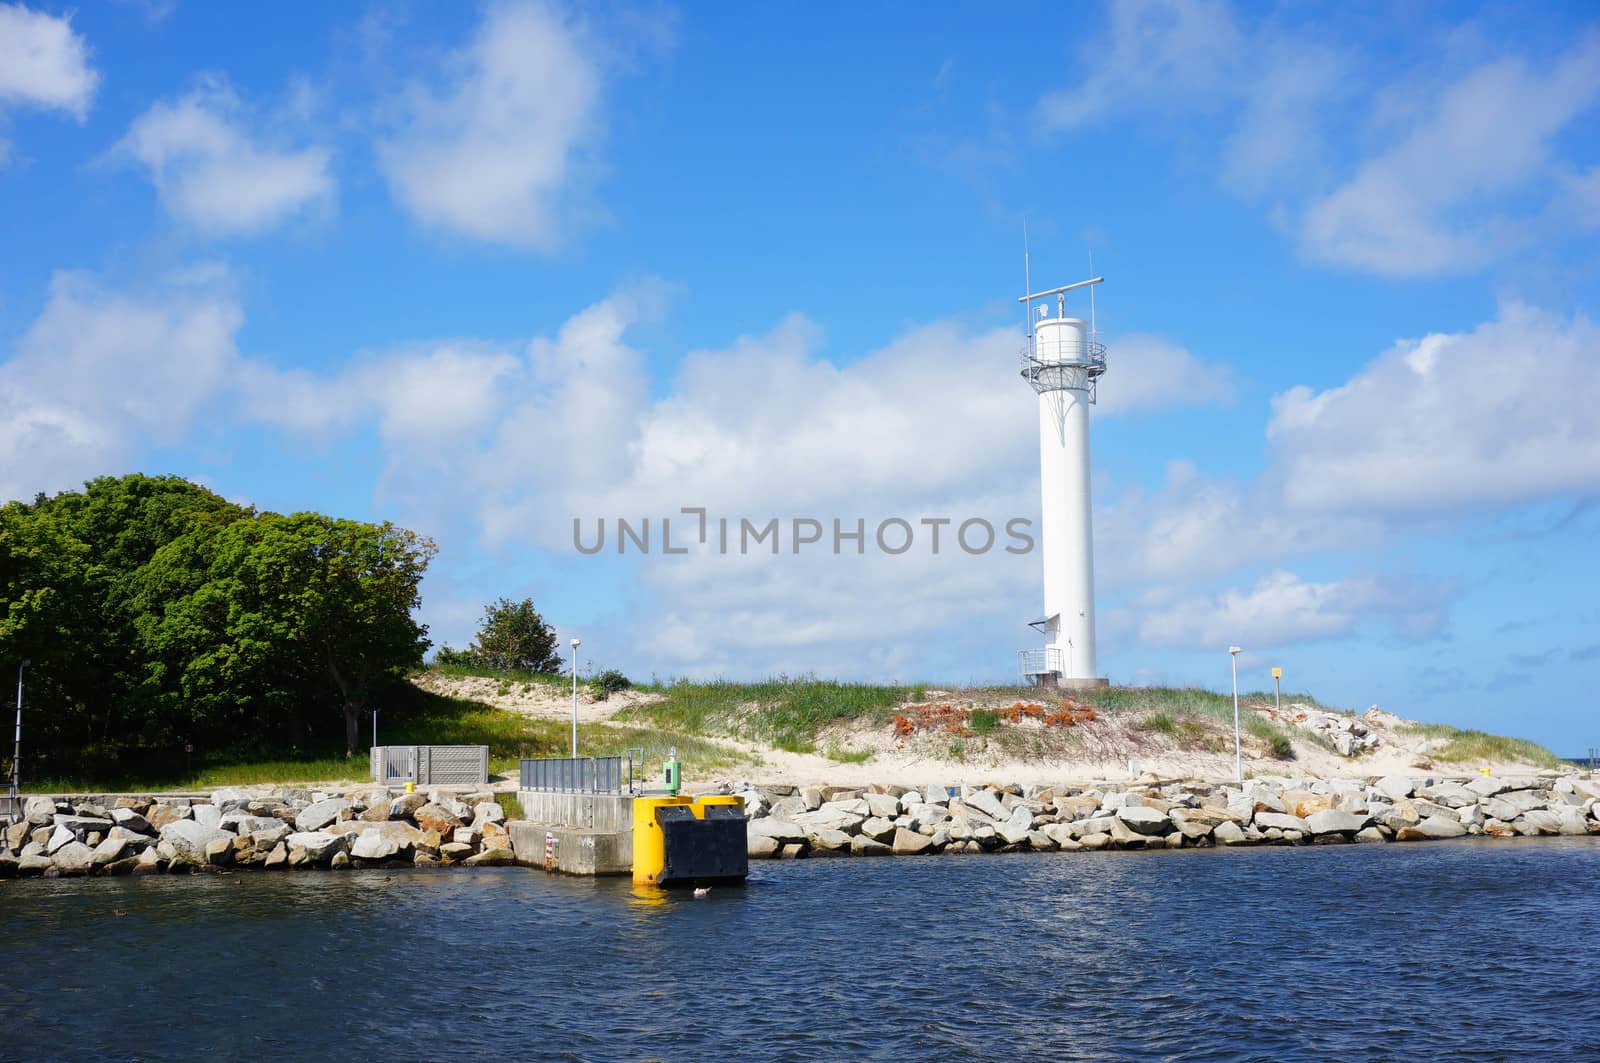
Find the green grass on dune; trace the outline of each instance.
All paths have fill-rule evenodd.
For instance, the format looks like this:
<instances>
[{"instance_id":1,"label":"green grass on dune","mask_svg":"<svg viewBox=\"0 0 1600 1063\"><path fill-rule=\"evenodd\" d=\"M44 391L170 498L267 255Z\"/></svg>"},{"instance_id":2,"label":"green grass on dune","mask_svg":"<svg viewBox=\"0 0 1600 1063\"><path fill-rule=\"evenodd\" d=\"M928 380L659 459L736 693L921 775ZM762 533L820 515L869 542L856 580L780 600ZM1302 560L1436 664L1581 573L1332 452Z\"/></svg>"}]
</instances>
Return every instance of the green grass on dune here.
<instances>
[{"instance_id":1,"label":"green grass on dune","mask_svg":"<svg viewBox=\"0 0 1600 1063\"><path fill-rule=\"evenodd\" d=\"M1489 734L1478 730L1464 730L1445 724L1403 724L1398 727L1400 733L1446 740L1446 745L1427 754L1436 761L1455 763L1479 760L1524 763L1539 767L1558 768L1565 763L1544 747L1529 740Z\"/></svg>"},{"instance_id":2,"label":"green grass on dune","mask_svg":"<svg viewBox=\"0 0 1600 1063\"><path fill-rule=\"evenodd\" d=\"M924 698L925 686L890 686L782 676L755 683L677 681L662 687L663 701L621 710L614 719L700 735L732 735L756 740L793 752L815 752L819 730L834 722L859 720L887 724L896 706Z\"/></svg>"}]
</instances>

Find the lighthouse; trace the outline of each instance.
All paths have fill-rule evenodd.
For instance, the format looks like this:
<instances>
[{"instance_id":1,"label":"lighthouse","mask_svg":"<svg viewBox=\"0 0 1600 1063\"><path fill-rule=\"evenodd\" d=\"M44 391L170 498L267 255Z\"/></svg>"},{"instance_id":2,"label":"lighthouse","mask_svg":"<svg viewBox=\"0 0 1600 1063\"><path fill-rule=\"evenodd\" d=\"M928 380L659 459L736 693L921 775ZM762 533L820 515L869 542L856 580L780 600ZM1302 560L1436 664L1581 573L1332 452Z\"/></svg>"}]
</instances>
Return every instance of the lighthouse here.
<instances>
[{"instance_id":1,"label":"lighthouse","mask_svg":"<svg viewBox=\"0 0 1600 1063\"><path fill-rule=\"evenodd\" d=\"M1041 535L1044 615L1030 624L1042 633L1045 646L1020 651L1019 670L1023 679L1032 684L1077 689L1107 686L1109 681L1097 674L1095 631L1092 517L1090 487L1089 410L1096 403L1097 380L1106 370L1105 353L1094 326L1093 289L1105 278L1094 278L1022 297L1029 324L1027 342L1021 354L1021 375L1037 395L1040 431ZM1066 314L1066 293L1087 287L1091 301L1089 322Z\"/></svg>"}]
</instances>

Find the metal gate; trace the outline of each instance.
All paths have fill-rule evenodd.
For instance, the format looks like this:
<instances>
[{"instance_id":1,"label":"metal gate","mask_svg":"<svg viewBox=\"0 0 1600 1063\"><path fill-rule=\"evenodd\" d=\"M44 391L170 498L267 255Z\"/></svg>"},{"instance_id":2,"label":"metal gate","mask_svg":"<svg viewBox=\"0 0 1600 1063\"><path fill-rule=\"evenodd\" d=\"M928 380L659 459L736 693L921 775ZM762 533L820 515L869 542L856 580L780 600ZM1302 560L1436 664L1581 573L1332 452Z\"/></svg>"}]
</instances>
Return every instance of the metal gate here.
<instances>
[{"instance_id":1,"label":"metal gate","mask_svg":"<svg viewBox=\"0 0 1600 1063\"><path fill-rule=\"evenodd\" d=\"M374 746L371 751L371 772L374 780L387 785L398 785L409 781L421 785L482 785L488 782L489 755L487 746L423 746Z\"/></svg>"},{"instance_id":2,"label":"metal gate","mask_svg":"<svg viewBox=\"0 0 1600 1063\"><path fill-rule=\"evenodd\" d=\"M395 747L390 746L383 749L385 764L384 773L382 777L384 782L417 780L418 747L411 746Z\"/></svg>"}]
</instances>

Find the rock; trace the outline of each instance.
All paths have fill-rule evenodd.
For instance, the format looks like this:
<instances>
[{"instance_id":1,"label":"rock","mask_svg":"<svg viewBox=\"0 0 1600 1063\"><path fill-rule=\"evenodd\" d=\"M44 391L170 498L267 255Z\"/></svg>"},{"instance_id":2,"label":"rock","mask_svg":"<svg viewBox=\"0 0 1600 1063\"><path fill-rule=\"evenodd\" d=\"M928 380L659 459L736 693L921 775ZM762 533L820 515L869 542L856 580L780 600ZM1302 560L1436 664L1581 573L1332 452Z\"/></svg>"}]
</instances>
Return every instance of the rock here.
<instances>
[{"instance_id":1,"label":"rock","mask_svg":"<svg viewBox=\"0 0 1600 1063\"><path fill-rule=\"evenodd\" d=\"M1369 826L1357 832L1354 837L1356 842L1361 843L1382 843L1387 840L1383 834L1378 828Z\"/></svg>"},{"instance_id":2,"label":"rock","mask_svg":"<svg viewBox=\"0 0 1600 1063\"><path fill-rule=\"evenodd\" d=\"M342 850L334 853L329 862L330 869L337 870L348 869L351 865L351 856Z\"/></svg>"},{"instance_id":3,"label":"rock","mask_svg":"<svg viewBox=\"0 0 1600 1063\"><path fill-rule=\"evenodd\" d=\"M174 859L180 858L189 863L199 866L207 864L207 844L215 839L225 839L231 847L232 836L214 827L207 827L193 819L172 821L160 829L160 840L172 848Z\"/></svg>"},{"instance_id":4,"label":"rock","mask_svg":"<svg viewBox=\"0 0 1600 1063\"><path fill-rule=\"evenodd\" d=\"M871 816L891 820L898 816L901 811L899 799L887 794L869 793L863 796Z\"/></svg>"},{"instance_id":5,"label":"rock","mask_svg":"<svg viewBox=\"0 0 1600 1063\"><path fill-rule=\"evenodd\" d=\"M275 817L261 817L239 812L230 812L222 816L219 825L220 829L227 830L237 834L245 835L274 830L288 825L282 820Z\"/></svg>"},{"instance_id":6,"label":"rock","mask_svg":"<svg viewBox=\"0 0 1600 1063\"><path fill-rule=\"evenodd\" d=\"M1420 795L1429 801L1449 808L1456 809L1475 804L1481 795L1460 784L1454 783L1442 783L1425 789Z\"/></svg>"},{"instance_id":7,"label":"rock","mask_svg":"<svg viewBox=\"0 0 1600 1063\"><path fill-rule=\"evenodd\" d=\"M1388 776L1379 779L1375 784L1375 788L1392 798L1407 798L1411 796L1416 788L1414 782L1410 777L1400 776Z\"/></svg>"},{"instance_id":8,"label":"rock","mask_svg":"<svg viewBox=\"0 0 1600 1063\"><path fill-rule=\"evenodd\" d=\"M181 820L187 820L192 818L192 809L186 805L176 805L168 803L162 803L154 806L146 815L147 819L153 830L159 833L166 825Z\"/></svg>"},{"instance_id":9,"label":"rock","mask_svg":"<svg viewBox=\"0 0 1600 1063\"><path fill-rule=\"evenodd\" d=\"M948 803L949 797L948 789L945 785L928 784L921 793L926 803L944 805Z\"/></svg>"},{"instance_id":10,"label":"rock","mask_svg":"<svg viewBox=\"0 0 1600 1063\"><path fill-rule=\"evenodd\" d=\"M874 816L867 819L860 824L860 833L872 840L887 843L892 839L897 829L896 825L890 820Z\"/></svg>"},{"instance_id":11,"label":"rock","mask_svg":"<svg viewBox=\"0 0 1600 1063\"><path fill-rule=\"evenodd\" d=\"M457 827L463 825L463 817L456 815L448 808L435 802L431 801L414 810L412 817L418 826L425 830L436 830L442 836L452 831Z\"/></svg>"},{"instance_id":12,"label":"rock","mask_svg":"<svg viewBox=\"0 0 1600 1063\"><path fill-rule=\"evenodd\" d=\"M340 812L350 807L350 803L342 798L329 798L311 804L299 812L294 821L296 833L301 834L314 833L338 820Z\"/></svg>"},{"instance_id":13,"label":"rock","mask_svg":"<svg viewBox=\"0 0 1600 1063\"><path fill-rule=\"evenodd\" d=\"M28 836L34 826L25 818L8 825L0 836L4 838L3 847L13 850L20 850L26 842Z\"/></svg>"},{"instance_id":14,"label":"rock","mask_svg":"<svg viewBox=\"0 0 1600 1063\"><path fill-rule=\"evenodd\" d=\"M267 869L279 869L284 867L287 862L288 852L286 842L280 841L271 850L263 862L263 867Z\"/></svg>"},{"instance_id":15,"label":"rock","mask_svg":"<svg viewBox=\"0 0 1600 1063\"><path fill-rule=\"evenodd\" d=\"M290 864L294 863L294 856L296 852L304 853L304 861L324 866L334 853L345 849L347 837L326 832L316 832L299 832L289 835L285 840L290 852Z\"/></svg>"},{"instance_id":16,"label":"rock","mask_svg":"<svg viewBox=\"0 0 1600 1063\"><path fill-rule=\"evenodd\" d=\"M1416 824L1403 826L1396 830L1395 837L1397 841L1407 841L1461 837L1467 832L1458 820L1445 817L1425 817Z\"/></svg>"},{"instance_id":17,"label":"rock","mask_svg":"<svg viewBox=\"0 0 1600 1063\"><path fill-rule=\"evenodd\" d=\"M1255 826L1263 831L1270 829L1277 829L1283 831L1293 830L1303 833L1310 833L1311 829L1304 819L1294 816L1281 813L1260 812L1255 817Z\"/></svg>"},{"instance_id":18,"label":"rock","mask_svg":"<svg viewBox=\"0 0 1600 1063\"><path fill-rule=\"evenodd\" d=\"M1117 810L1116 819L1135 832L1146 835L1164 835L1172 829L1171 821L1167 814L1146 806L1128 806Z\"/></svg>"},{"instance_id":19,"label":"rock","mask_svg":"<svg viewBox=\"0 0 1600 1063\"><path fill-rule=\"evenodd\" d=\"M109 817L105 818L58 814L54 818L54 827L58 830L64 829L70 832L76 840L85 841L91 835L97 833L104 835L116 824Z\"/></svg>"},{"instance_id":20,"label":"rock","mask_svg":"<svg viewBox=\"0 0 1600 1063\"><path fill-rule=\"evenodd\" d=\"M855 855L867 856L882 855L890 855L893 851L889 845L875 841L864 836L857 835L851 839L851 852Z\"/></svg>"},{"instance_id":21,"label":"rock","mask_svg":"<svg viewBox=\"0 0 1600 1063\"><path fill-rule=\"evenodd\" d=\"M124 838L115 838L109 837L94 848L92 856L92 864L98 868L120 860L127 856L130 851L129 842Z\"/></svg>"},{"instance_id":22,"label":"rock","mask_svg":"<svg viewBox=\"0 0 1600 1063\"><path fill-rule=\"evenodd\" d=\"M423 832L400 821L388 821L382 824L368 826L359 833L350 849L350 855L357 859L374 862L395 859L409 860L414 856L417 845L423 838Z\"/></svg>"},{"instance_id":23,"label":"rock","mask_svg":"<svg viewBox=\"0 0 1600 1063\"><path fill-rule=\"evenodd\" d=\"M1458 810L1423 799L1416 799L1412 803L1420 818L1445 818L1459 821L1460 815Z\"/></svg>"},{"instance_id":24,"label":"rock","mask_svg":"<svg viewBox=\"0 0 1600 1063\"><path fill-rule=\"evenodd\" d=\"M237 839L224 833L220 836L210 839L205 843L204 850L205 864L217 866L232 862L235 850L234 844Z\"/></svg>"},{"instance_id":25,"label":"rock","mask_svg":"<svg viewBox=\"0 0 1600 1063\"><path fill-rule=\"evenodd\" d=\"M845 832L824 828L819 828L807 835L807 839L814 850L839 851L849 849L851 836Z\"/></svg>"},{"instance_id":26,"label":"rock","mask_svg":"<svg viewBox=\"0 0 1600 1063\"><path fill-rule=\"evenodd\" d=\"M473 846L457 842L444 843L439 847L440 857L449 862L459 862L468 858L475 852ZM775 848L777 844L775 840L768 839Z\"/></svg>"},{"instance_id":27,"label":"rock","mask_svg":"<svg viewBox=\"0 0 1600 1063\"><path fill-rule=\"evenodd\" d=\"M199 804L191 807L192 818L206 827L215 828L220 828L222 812L217 806L210 804Z\"/></svg>"},{"instance_id":28,"label":"rock","mask_svg":"<svg viewBox=\"0 0 1600 1063\"><path fill-rule=\"evenodd\" d=\"M1520 833L1528 836L1556 834L1560 832L1561 820L1557 814L1544 809L1529 809L1511 824Z\"/></svg>"},{"instance_id":29,"label":"rock","mask_svg":"<svg viewBox=\"0 0 1600 1063\"><path fill-rule=\"evenodd\" d=\"M897 829L893 834L892 849L895 854L906 855L923 853L931 848L933 843L930 838L921 834L903 829Z\"/></svg>"},{"instance_id":30,"label":"rock","mask_svg":"<svg viewBox=\"0 0 1600 1063\"><path fill-rule=\"evenodd\" d=\"M997 822L1003 822L1009 818L1010 812L1004 806L1000 800L992 791L985 789L977 789L963 795L962 801L967 807L976 809Z\"/></svg>"},{"instance_id":31,"label":"rock","mask_svg":"<svg viewBox=\"0 0 1600 1063\"><path fill-rule=\"evenodd\" d=\"M389 819L400 819L411 817L415 811L429 802L425 795L417 793L406 793L395 798L389 805Z\"/></svg>"},{"instance_id":32,"label":"rock","mask_svg":"<svg viewBox=\"0 0 1600 1063\"><path fill-rule=\"evenodd\" d=\"M62 875L87 875L93 865L94 850L80 842L73 840L51 853L51 860L54 866Z\"/></svg>"},{"instance_id":33,"label":"rock","mask_svg":"<svg viewBox=\"0 0 1600 1063\"><path fill-rule=\"evenodd\" d=\"M510 848L497 848L493 849L487 849L463 861L464 865L473 867L484 866L507 866L514 863L514 854Z\"/></svg>"},{"instance_id":34,"label":"rock","mask_svg":"<svg viewBox=\"0 0 1600 1063\"><path fill-rule=\"evenodd\" d=\"M1517 832L1512 825L1497 818L1487 818L1482 826L1483 832L1488 835L1496 837L1514 837Z\"/></svg>"},{"instance_id":35,"label":"rock","mask_svg":"<svg viewBox=\"0 0 1600 1063\"><path fill-rule=\"evenodd\" d=\"M1336 751L1341 756L1350 757L1355 755L1358 745L1356 737L1349 733L1337 733L1333 738Z\"/></svg>"},{"instance_id":36,"label":"rock","mask_svg":"<svg viewBox=\"0 0 1600 1063\"><path fill-rule=\"evenodd\" d=\"M490 823L503 823L506 818L504 811L497 802L481 802L473 807L473 824Z\"/></svg>"},{"instance_id":37,"label":"rock","mask_svg":"<svg viewBox=\"0 0 1600 1063\"><path fill-rule=\"evenodd\" d=\"M1114 817L1094 817L1070 822L1068 826L1073 836L1082 840L1087 834L1101 833L1110 834Z\"/></svg>"},{"instance_id":38,"label":"rock","mask_svg":"<svg viewBox=\"0 0 1600 1063\"><path fill-rule=\"evenodd\" d=\"M798 796L799 803L803 806L801 811L813 811L819 808L823 802L823 795L820 787L814 786L803 787Z\"/></svg>"},{"instance_id":39,"label":"rock","mask_svg":"<svg viewBox=\"0 0 1600 1063\"><path fill-rule=\"evenodd\" d=\"M132 808L114 808L110 813L110 817L114 824L127 830L144 835L153 835L155 830L146 818Z\"/></svg>"},{"instance_id":40,"label":"rock","mask_svg":"<svg viewBox=\"0 0 1600 1063\"><path fill-rule=\"evenodd\" d=\"M1304 819L1314 835L1353 835L1367 827L1369 820L1366 816L1329 809L1313 813Z\"/></svg>"},{"instance_id":41,"label":"rock","mask_svg":"<svg viewBox=\"0 0 1600 1063\"><path fill-rule=\"evenodd\" d=\"M1543 808L1547 805L1546 800L1530 789L1517 789L1504 792L1495 799L1508 804L1520 813Z\"/></svg>"},{"instance_id":42,"label":"rock","mask_svg":"<svg viewBox=\"0 0 1600 1063\"><path fill-rule=\"evenodd\" d=\"M821 795L824 803L859 799L864 791L860 788L854 788L823 785L821 789Z\"/></svg>"},{"instance_id":43,"label":"rock","mask_svg":"<svg viewBox=\"0 0 1600 1063\"><path fill-rule=\"evenodd\" d=\"M775 836L747 834L747 857L755 859L773 857L777 852L781 843ZM440 847L442 851L446 847Z\"/></svg>"},{"instance_id":44,"label":"rock","mask_svg":"<svg viewBox=\"0 0 1600 1063\"><path fill-rule=\"evenodd\" d=\"M52 855L68 844L77 841L77 835L68 828L58 825L53 828L44 846L46 854Z\"/></svg>"},{"instance_id":45,"label":"rock","mask_svg":"<svg viewBox=\"0 0 1600 1063\"><path fill-rule=\"evenodd\" d=\"M54 864L50 856L41 852L31 852L24 851L18 859L17 868L18 875L23 876L41 875L46 871L54 869Z\"/></svg>"},{"instance_id":46,"label":"rock","mask_svg":"<svg viewBox=\"0 0 1600 1063\"><path fill-rule=\"evenodd\" d=\"M1106 848L1112 841L1110 834L1105 832L1096 832L1077 837L1077 840L1083 848L1091 850L1098 850Z\"/></svg>"},{"instance_id":47,"label":"rock","mask_svg":"<svg viewBox=\"0 0 1600 1063\"><path fill-rule=\"evenodd\" d=\"M818 810L799 814L793 817L793 822L808 830L823 828L852 832L866 817L839 808L837 803L825 803Z\"/></svg>"},{"instance_id":48,"label":"rock","mask_svg":"<svg viewBox=\"0 0 1600 1063\"><path fill-rule=\"evenodd\" d=\"M1559 822L1558 832L1563 835L1583 835L1587 833L1587 828L1583 811L1579 808L1568 806L1555 812Z\"/></svg>"},{"instance_id":49,"label":"rock","mask_svg":"<svg viewBox=\"0 0 1600 1063\"><path fill-rule=\"evenodd\" d=\"M156 846L150 846L140 853L137 862L136 873L144 874L159 871L164 864Z\"/></svg>"},{"instance_id":50,"label":"rock","mask_svg":"<svg viewBox=\"0 0 1600 1063\"><path fill-rule=\"evenodd\" d=\"M284 823L280 820L274 820L277 826L251 832L250 836L254 847L263 850L270 850L289 836L292 832L288 824Z\"/></svg>"},{"instance_id":51,"label":"rock","mask_svg":"<svg viewBox=\"0 0 1600 1063\"><path fill-rule=\"evenodd\" d=\"M774 839L781 843L805 841L807 830L798 824L773 817L758 818L747 821L747 840L763 837Z\"/></svg>"},{"instance_id":52,"label":"rock","mask_svg":"<svg viewBox=\"0 0 1600 1063\"><path fill-rule=\"evenodd\" d=\"M1247 840L1244 832L1238 823L1231 820L1227 820L1218 824L1213 828L1212 835L1215 841L1223 845L1233 845L1244 844Z\"/></svg>"},{"instance_id":53,"label":"rock","mask_svg":"<svg viewBox=\"0 0 1600 1063\"><path fill-rule=\"evenodd\" d=\"M211 796L211 804L223 814L234 812L246 811L249 805L254 798L249 792L241 788L224 788L213 792Z\"/></svg>"},{"instance_id":54,"label":"rock","mask_svg":"<svg viewBox=\"0 0 1600 1063\"><path fill-rule=\"evenodd\" d=\"M53 798L36 796L26 799L23 808L25 820L34 826L45 826L52 823L57 812L56 804Z\"/></svg>"},{"instance_id":55,"label":"rock","mask_svg":"<svg viewBox=\"0 0 1600 1063\"><path fill-rule=\"evenodd\" d=\"M1510 788L1506 782L1494 776L1482 776L1469 780L1464 787L1479 798L1494 797L1504 792Z\"/></svg>"},{"instance_id":56,"label":"rock","mask_svg":"<svg viewBox=\"0 0 1600 1063\"><path fill-rule=\"evenodd\" d=\"M1054 851L1057 847L1052 838L1041 830L1033 830L1028 833L1025 839L1028 847L1036 851Z\"/></svg>"},{"instance_id":57,"label":"rock","mask_svg":"<svg viewBox=\"0 0 1600 1063\"><path fill-rule=\"evenodd\" d=\"M451 841L458 844L463 844L474 847L480 842L481 832L476 828L467 826L457 828L451 833Z\"/></svg>"}]
</instances>

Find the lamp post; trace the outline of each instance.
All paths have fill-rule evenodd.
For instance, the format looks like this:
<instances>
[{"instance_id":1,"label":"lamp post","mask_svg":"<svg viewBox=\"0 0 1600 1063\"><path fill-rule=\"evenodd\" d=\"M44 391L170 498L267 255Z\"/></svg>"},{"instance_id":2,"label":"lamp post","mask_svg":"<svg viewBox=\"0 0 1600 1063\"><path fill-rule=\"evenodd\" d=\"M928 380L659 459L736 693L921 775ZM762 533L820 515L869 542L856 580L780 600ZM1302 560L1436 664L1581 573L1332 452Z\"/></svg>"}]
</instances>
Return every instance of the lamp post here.
<instances>
[{"instance_id":1,"label":"lamp post","mask_svg":"<svg viewBox=\"0 0 1600 1063\"><path fill-rule=\"evenodd\" d=\"M23 658L19 665L17 689L15 726L15 739L11 785L11 797L14 804L20 792L20 749L22 724L23 672L31 663L31 659Z\"/></svg>"},{"instance_id":2,"label":"lamp post","mask_svg":"<svg viewBox=\"0 0 1600 1063\"><path fill-rule=\"evenodd\" d=\"M577 683L577 661L576 654L581 639L573 638L569 641L572 649L572 719L571 742L571 757L575 760L578 755L578 746Z\"/></svg>"},{"instance_id":3,"label":"lamp post","mask_svg":"<svg viewBox=\"0 0 1600 1063\"><path fill-rule=\"evenodd\" d=\"M1241 652L1241 648L1237 646L1230 646L1228 651L1230 655L1232 674L1236 764L1236 781L1243 783L1239 709L1237 683L1237 655Z\"/></svg>"}]
</instances>

